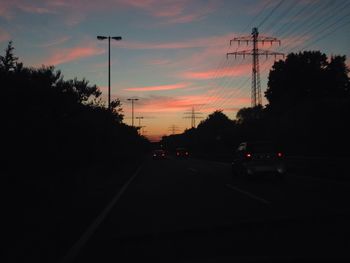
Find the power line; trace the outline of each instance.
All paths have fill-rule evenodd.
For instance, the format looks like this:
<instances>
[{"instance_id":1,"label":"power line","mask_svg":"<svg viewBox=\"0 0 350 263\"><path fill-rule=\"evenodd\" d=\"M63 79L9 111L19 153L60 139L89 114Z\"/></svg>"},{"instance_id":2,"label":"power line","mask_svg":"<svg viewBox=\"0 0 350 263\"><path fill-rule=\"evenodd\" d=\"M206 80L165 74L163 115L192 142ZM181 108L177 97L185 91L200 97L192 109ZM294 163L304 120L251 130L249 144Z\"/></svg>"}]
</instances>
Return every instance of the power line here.
<instances>
[{"instance_id":1,"label":"power line","mask_svg":"<svg viewBox=\"0 0 350 263\"><path fill-rule=\"evenodd\" d=\"M178 126L174 125L172 125L169 127L169 131L173 134L171 135L177 134L175 133L179 131L179 130Z\"/></svg>"},{"instance_id":2,"label":"power line","mask_svg":"<svg viewBox=\"0 0 350 263\"><path fill-rule=\"evenodd\" d=\"M190 113L190 116L183 117L186 119L191 119L191 128L195 128L196 126L196 119L200 119L204 117L198 116L199 115L203 114L200 112L195 111L194 107L191 107L193 108L189 111L184 113L185 115L189 115Z\"/></svg>"},{"instance_id":3,"label":"power line","mask_svg":"<svg viewBox=\"0 0 350 263\"><path fill-rule=\"evenodd\" d=\"M257 16L255 16L253 20L250 24L252 24L256 19L257 18L263 13L268 6L270 6L273 1L270 1L266 3L261 11ZM224 88L226 88L229 83L229 79L228 81L226 77L226 80L224 80L224 86L227 86L223 88L217 92L216 91L216 95L222 95L223 91L224 93ZM282 4L283 0L282 0L270 13L271 14L276 11L277 8ZM236 66L240 66L242 64L242 60L241 62ZM265 20L265 22L268 17L267 15L264 20ZM236 52L238 51L238 47L237 46ZM216 101L219 99L214 100Z\"/></svg>"},{"instance_id":4,"label":"power line","mask_svg":"<svg viewBox=\"0 0 350 263\"><path fill-rule=\"evenodd\" d=\"M242 32L245 32L246 31L253 26L254 22L262 15L267 8L273 1L271 0L268 1L267 0L265 4L257 16L254 16L253 20L244 28Z\"/></svg>"},{"instance_id":5,"label":"power line","mask_svg":"<svg viewBox=\"0 0 350 263\"><path fill-rule=\"evenodd\" d=\"M283 36L292 34L301 28L305 29L302 34L307 31L311 32L310 28L316 29L321 27L321 25L325 25L320 32L316 34L317 38L312 38L306 41L304 48L321 40L350 23L349 21L344 21L346 16L335 21L334 19L339 12L347 6L346 1L335 2L331 0L326 2L312 1L307 2L307 6L306 7L302 1L303 6L298 10L295 3L288 5L277 17L287 16L290 12L293 16L289 16L289 21L295 21L292 23L286 23L278 28L275 32L281 32ZM246 85L249 79L242 79L237 82L234 78L224 77L226 78L218 78L221 74L217 74L213 80L216 85L216 94L225 94L224 99L218 98L218 95L214 100L210 100L210 105L224 105L232 96L240 94L244 91ZM266 64L267 60L260 65L260 70L265 72L271 64ZM295 45L295 43L290 42L282 48L283 51ZM228 86L232 86L233 83L236 87L235 90L228 93L226 89ZM279 25L279 24L275 17L268 25ZM232 67L237 67L241 65L242 61L241 62ZM302 24L294 22L299 21L303 18ZM300 36L294 42L302 40ZM266 2L265 8L271 2ZM287 11L290 8L295 8L292 10ZM328 22L333 20L333 22L328 24ZM306 23L308 27L304 27ZM225 69L225 73L227 73L227 69ZM209 106L207 103L205 107Z\"/></svg>"},{"instance_id":6,"label":"power line","mask_svg":"<svg viewBox=\"0 0 350 263\"><path fill-rule=\"evenodd\" d=\"M288 6L286 7L284 11L279 14L279 16L278 16L273 20L266 26L263 28L265 28L271 32L271 28L278 23L280 23L282 19L286 17L288 13L290 13L293 9L300 1L300 0L296 1L290 1Z\"/></svg>"},{"instance_id":7,"label":"power line","mask_svg":"<svg viewBox=\"0 0 350 263\"><path fill-rule=\"evenodd\" d=\"M317 34L320 36L312 41L312 39L308 40L313 42L304 47L305 48L317 42L325 37L330 35L341 28L350 23L350 21L346 21L340 25L339 22L343 21L347 15L346 15L341 18L326 27L326 31L329 28L330 32L326 32L323 34L319 34L325 31L325 28ZM335 6L332 7L332 12L327 12L328 16L325 18L320 19L316 11L312 16L312 18L308 17L307 20L309 25L314 25L315 21L319 21L326 18L328 21L320 23L324 24L330 20L330 17L334 17L335 10L340 10L338 9L344 8L344 2L343 2ZM292 20L304 12L309 13L310 8L312 10L320 9L320 5L315 7L315 3L310 3L307 7L294 14ZM240 85L238 89L231 93L230 96L226 96L224 101L221 102L221 105L226 103L233 95L239 94L244 86L247 82L247 80L242 80ZM280 27L278 31L282 29L292 28L290 25L285 24L284 26ZM330 7L330 1L325 5L321 5L321 7L325 6ZM293 32L298 29L298 27L293 26ZM283 48L283 50L287 50L287 46L291 46L291 43ZM298 26L301 27L305 27L305 24ZM263 65L267 62L265 61L262 65ZM306 31L310 29L308 28ZM265 70L267 69L265 66Z\"/></svg>"},{"instance_id":8,"label":"power line","mask_svg":"<svg viewBox=\"0 0 350 263\"><path fill-rule=\"evenodd\" d=\"M281 0L271 11L261 22L258 26L259 29L272 15L281 5L284 1L285 0Z\"/></svg>"},{"instance_id":9,"label":"power line","mask_svg":"<svg viewBox=\"0 0 350 263\"><path fill-rule=\"evenodd\" d=\"M245 50L231 53L227 53L227 57L230 55L234 55L235 57L241 55L244 59L246 55L251 55L253 60L252 63L252 76L251 99L251 106L254 107L258 105L262 105L261 89L260 84L259 56L263 55L267 57L272 55L276 57L276 56L280 55L284 56L283 53L276 52L272 52L267 50L263 50L259 49L258 44L260 41L263 45L266 42L273 44L274 42L281 43L277 38L271 37L259 36L258 28L253 28L251 36L247 36L237 37L231 40L230 43L234 41L238 43L239 46L241 42L246 42L247 44L251 42L254 44L252 50Z\"/></svg>"},{"instance_id":10,"label":"power line","mask_svg":"<svg viewBox=\"0 0 350 263\"><path fill-rule=\"evenodd\" d=\"M261 17L261 16L265 11L273 2L272 0L267 0L262 8L249 24L246 27L242 32L246 31L249 27L251 27L256 20ZM223 89L217 88L216 87L216 92L213 94L216 95L221 94L223 91ZM218 74L215 74L214 78L211 80L212 82L213 83L217 81L218 81ZM202 106L198 109L200 110L204 108L209 102L207 98L207 101L201 105ZM221 66L218 66L218 67L216 71L217 73L218 71ZM225 84L227 84L227 78L225 78ZM230 47L229 45L227 52L225 53L227 53ZM222 81L222 78L219 78L220 81ZM225 73L227 73L227 69L226 68ZM238 46L236 50L237 52L238 50ZM219 99L215 99L216 102ZM220 63L225 59L223 58L221 62ZM239 64L240 64L243 62L241 61Z\"/></svg>"},{"instance_id":11,"label":"power line","mask_svg":"<svg viewBox=\"0 0 350 263\"><path fill-rule=\"evenodd\" d=\"M321 36L317 38L306 46L305 46L300 50L304 50L308 47L327 37L331 35L341 28L349 24L350 24L350 20L342 24L341 24L335 28L334 28L330 31L322 36ZM350 16L350 12L349 14L347 14L342 18L348 17ZM333 23L331 26L335 25L337 23ZM328 28L324 30L327 30L331 28L329 26Z\"/></svg>"}]
</instances>

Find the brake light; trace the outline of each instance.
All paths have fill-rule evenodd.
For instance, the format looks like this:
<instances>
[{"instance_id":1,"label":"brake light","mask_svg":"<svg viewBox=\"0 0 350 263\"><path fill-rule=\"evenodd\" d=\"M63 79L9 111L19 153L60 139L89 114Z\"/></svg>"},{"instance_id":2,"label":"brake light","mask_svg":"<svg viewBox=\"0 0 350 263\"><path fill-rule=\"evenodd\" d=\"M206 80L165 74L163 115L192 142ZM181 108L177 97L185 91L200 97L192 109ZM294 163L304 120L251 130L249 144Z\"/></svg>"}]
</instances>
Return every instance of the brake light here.
<instances>
[{"instance_id":1,"label":"brake light","mask_svg":"<svg viewBox=\"0 0 350 263\"><path fill-rule=\"evenodd\" d=\"M282 152L279 152L278 151L277 156L281 158L282 156L283 158L283 156Z\"/></svg>"},{"instance_id":2,"label":"brake light","mask_svg":"<svg viewBox=\"0 0 350 263\"><path fill-rule=\"evenodd\" d=\"M250 153L246 153L245 157L246 155L246 158L251 158L252 156L252 154Z\"/></svg>"}]
</instances>

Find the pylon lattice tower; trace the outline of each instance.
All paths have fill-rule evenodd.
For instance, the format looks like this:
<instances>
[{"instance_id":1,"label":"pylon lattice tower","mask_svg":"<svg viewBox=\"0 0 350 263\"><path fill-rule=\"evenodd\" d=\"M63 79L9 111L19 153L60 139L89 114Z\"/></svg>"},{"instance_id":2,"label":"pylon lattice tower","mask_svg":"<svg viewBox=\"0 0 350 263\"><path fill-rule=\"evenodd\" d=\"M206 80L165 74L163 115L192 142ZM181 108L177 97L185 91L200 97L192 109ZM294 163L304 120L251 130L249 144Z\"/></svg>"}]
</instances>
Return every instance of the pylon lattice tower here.
<instances>
[{"instance_id":1,"label":"pylon lattice tower","mask_svg":"<svg viewBox=\"0 0 350 263\"><path fill-rule=\"evenodd\" d=\"M190 119L191 119L191 128L195 128L196 124L196 119L200 119L203 117L197 116L202 114L203 113L197 112L195 110L193 106L192 109L190 111L183 113L187 115L190 114L190 116L187 116L183 118Z\"/></svg>"},{"instance_id":2,"label":"pylon lattice tower","mask_svg":"<svg viewBox=\"0 0 350 263\"><path fill-rule=\"evenodd\" d=\"M169 131L173 134L171 135L175 135L175 133L179 131L179 129L176 125L172 125L169 127Z\"/></svg>"},{"instance_id":3,"label":"pylon lattice tower","mask_svg":"<svg viewBox=\"0 0 350 263\"><path fill-rule=\"evenodd\" d=\"M238 55L243 56L244 59L246 55L252 55L252 73L251 96L251 106L254 107L258 105L262 105L262 100L260 79L259 56L265 55L267 59L270 55L276 56L275 57L280 55L284 57L284 54L279 52L272 52L268 50L259 49L258 43L260 42L264 45L265 41L272 45L275 41L281 45L281 41L273 37L259 36L258 28L254 27L252 30L251 36L247 36L237 37L230 40L230 46L234 42L238 42L238 46L242 42L246 42L246 44L253 43L253 47L252 50L244 50L235 52L231 52L226 54L228 59L228 55L235 55L235 59Z\"/></svg>"}]
</instances>

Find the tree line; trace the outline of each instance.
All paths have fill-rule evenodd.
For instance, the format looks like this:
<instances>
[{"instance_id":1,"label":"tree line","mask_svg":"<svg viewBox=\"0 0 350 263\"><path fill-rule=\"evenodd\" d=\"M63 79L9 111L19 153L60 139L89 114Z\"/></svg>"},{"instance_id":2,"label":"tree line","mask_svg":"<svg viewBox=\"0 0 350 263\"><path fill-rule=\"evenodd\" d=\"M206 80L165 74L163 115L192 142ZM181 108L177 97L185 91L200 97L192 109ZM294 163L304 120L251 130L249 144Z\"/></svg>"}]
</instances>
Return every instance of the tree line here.
<instances>
[{"instance_id":1,"label":"tree line","mask_svg":"<svg viewBox=\"0 0 350 263\"><path fill-rule=\"evenodd\" d=\"M289 154L330 155L334 156L347 155L350 144L349 136L350 132L350 81L348 76L349 70L346 64L346 56L333 56L329 58L319 51L306 51L302 52L289 54L286 59L275 62L268 75L268 85L265 95L267 102L266 106L247 107L239 110L234 120L229 119L221 110L215 111L199 124L197 128L186 130L182 134L163 137L162 143L171 149L180 145L187 147L194 152L212 154L231 153L240 142L245 141L270 140L282 145Z\"/></svg>"},{"instance_id":2,"label":"tree line","mask_svg":"<svg viewBox=\"0 0 350 263\"><path fill-rule=\"evenodd\" d=\"M121 102L117 99L111 102L111 107L107 108L101 98L101 92L96 85L90 85L87 79L78 80L77 78L65 80L61 72L52 66L43 66L39 68L25 67L14 54L14 47L10 41L4 55L0 57L0 78L2 102L2 120L3 140L2 147L5 165L2 169L11 172L18 170L51 173L61 169L77 169L84 166L91 165L102 160L110 160L117 164L122 164L127 160L146 151L149 143L145 137L139 135L137 129L123 123L123 114Z\"/></svg>"}]
</instances>

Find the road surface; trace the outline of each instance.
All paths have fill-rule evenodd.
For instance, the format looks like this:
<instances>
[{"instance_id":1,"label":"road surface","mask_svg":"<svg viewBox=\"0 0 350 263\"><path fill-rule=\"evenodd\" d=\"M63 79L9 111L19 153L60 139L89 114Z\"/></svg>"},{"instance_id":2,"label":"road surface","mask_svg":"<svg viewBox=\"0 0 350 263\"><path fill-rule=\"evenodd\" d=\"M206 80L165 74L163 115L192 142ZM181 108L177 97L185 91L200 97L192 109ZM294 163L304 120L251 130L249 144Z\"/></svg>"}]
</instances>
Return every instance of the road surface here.
<instances>
[{"instance_id":1,"label":"road surface","mask_svg":"<svg viewBox=\"0 0 350 263\"><path fill-rule=\"evenodd\" d=\"M304 177L291 173L282 181L273 177L255 178L249 179L231 176L230 164L192 159L183 160L170 157L166 160L147 160L129 183L115 199L107 210L75 245L61 262L230 262L269 262L273 261L304 262L327 260L335 262L350 259L350 211L349 207L350 193L350 182L332 182L310 177Z\"/></svg>"}]
</instances>

